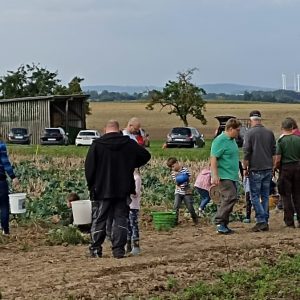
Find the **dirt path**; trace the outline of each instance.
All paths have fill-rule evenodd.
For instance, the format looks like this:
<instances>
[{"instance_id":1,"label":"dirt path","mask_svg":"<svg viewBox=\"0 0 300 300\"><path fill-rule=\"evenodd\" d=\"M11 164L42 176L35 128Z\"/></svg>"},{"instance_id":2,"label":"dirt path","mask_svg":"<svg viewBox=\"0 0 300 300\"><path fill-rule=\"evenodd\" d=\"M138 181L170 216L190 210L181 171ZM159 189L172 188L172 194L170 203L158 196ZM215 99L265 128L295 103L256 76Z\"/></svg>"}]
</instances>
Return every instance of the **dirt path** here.
<instances>
[{"instance_id":1,"label":"dirt path","mask_svg":"<svg viewBox=\"0 0 300 300\"><path fill-rule=\"evenodd\" d=\"M0 244L1 257L0 262L0 290L4 299L129 299L130 294L145 300L156 295L167 298L168 278L175 278L179 286L183 287L198 280L212 280L218 272L232 270L240 268L254 268L258 266L262 258L273 261L277 259L282 253L295 253L300 251L300 229L288 229L283 226L282 213L272 213L269 232L259 233L247 232L253 224L232 223L232 228L236 230L235 234L228 236L221 236L216 234L213 226L192 226L191 223L182 225L169 232L156 232L146 228L141 232L142 240L141 245L143 252L139 257L130 257L118 260L112 258L109 244L105 243L104 257L100 259L92 259L87 257L87 246L45 246L41 233L26 236L26 232L20 233L19 228L13 228L13 232L7 244Z\"/></svg>"}]
</instances>

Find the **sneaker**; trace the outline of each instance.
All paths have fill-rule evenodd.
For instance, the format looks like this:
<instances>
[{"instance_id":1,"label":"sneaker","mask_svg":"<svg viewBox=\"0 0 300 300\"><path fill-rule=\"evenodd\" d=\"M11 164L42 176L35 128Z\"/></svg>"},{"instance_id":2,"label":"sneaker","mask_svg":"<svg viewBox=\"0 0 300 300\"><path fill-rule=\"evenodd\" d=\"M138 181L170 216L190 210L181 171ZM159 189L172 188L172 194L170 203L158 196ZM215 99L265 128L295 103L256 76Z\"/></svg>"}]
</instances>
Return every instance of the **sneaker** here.
<instances>
[{"instance_id":1,"label":"sneaker","mask_svg":"<svg viewBox=\"0 0 300 300\"><path fill-rule=\"evenodd\" d=\"M198 215L199 217L203 217L205 214L204 209L203 211L200 207L198 210Z\"/></svg>"},{"instance_id":2,"label":"sneaker","mask_svg":"<svg viewBox=\"0 0 300 300\"><path fill-rule=\"evenodd\" d=\"M251 223L251 219L245 218L244 220L243 218L243 223L247 223L245 224Z\"/></svg>"},{"instance_id":3,"label":"sneaker","mask_svg":"<svg viewBox=\"0 0 300 300\"><path fill-rule=\"evenodd\" d=\"M10 235L9 231L2 230L2 235L9 236Z\"/></svg>"},{"instance_id":4,"label":"sneaker","mask_svg":"<svg viewBox=\"0 0 300 300\"><path fill-rule=\"evenodd\" d=\"M217 233L224 234L229 234L230 232L231 231L227 228L228 227L222 224L218 224L217 227Z\"/></svg>"},{"instance_id":5,"label":"sneaker","mask_svg":"<svg viewBox=\"0 0 300 300\"><path fill-rule=\"evenodd\" d=\"M267 231L269 230L269 225L267 223L263 222L261 223L255 223L257 224L253 227L251 229L252 232L256 232Z\"/></svg>"},{"instance_id":6,"label":"sneaker","mask_svg":"<svg viewBox=\"0 0 300 300\"><path fill-rule=\"evenodd\" d=\"M131 255L135 256L140 254L141 252L140 247L135 247L135 245L130 253Z\"/></svg>"},{"instance_id":7,"label":"sneaker","mask_svg":"<svg viewBox=\"0 0 300 300\"><path fill-rule=\"evenodd\" d=\"M233 234L235 231L234 230L230 228L226 225L225 227L227 228L229 232L227 233L229 234Z\"/></svg>"},{"instance_id":8,"label":"sneaker","mask_svg":"<svg viewBox=\"0 0 300 300\"><path fill-rule=\"evenodd\" d=\"M98 252L100 251L96 249L94 250L90 250L90 257L93 258L101 258L102 257L102 253Z\"/></svg>"},{"instance_id":9,"label":"sneaker","mask_svg":"<svg viewBox=\"0 0 300 300\"><path fill-rule=\"evenodd\" d=\"M198 217L194 217L196 218L193 218L193 222L196 226L199 222L199 221Z\"/></svg>"}]
</instances>

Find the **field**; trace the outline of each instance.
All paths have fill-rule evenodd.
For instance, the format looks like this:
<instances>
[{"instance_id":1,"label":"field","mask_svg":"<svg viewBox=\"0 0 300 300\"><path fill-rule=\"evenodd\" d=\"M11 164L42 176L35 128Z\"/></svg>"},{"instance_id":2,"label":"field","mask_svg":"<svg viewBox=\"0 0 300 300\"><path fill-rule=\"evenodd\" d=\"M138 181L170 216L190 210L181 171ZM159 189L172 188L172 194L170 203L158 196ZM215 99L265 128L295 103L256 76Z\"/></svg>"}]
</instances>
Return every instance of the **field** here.
<instances>
[{"instance_id":1,"label":"field","mask_svg":"<svg viewBox=\"0 0 300 300\"><path fill-rule=\"evenodd\" d=\"M169 156L174 155L184 160L192 172L192 182L209 155L210 139L204 149L161 149L161 145L169 128L181 124L176 118L163 112L144 110L144 104L134 103L91 103L92 113L87 120L88 127L102 129L106 120L113 118L119 120L121 126L125 126L128 119L133 116L141 117L143 125L149 132L153 141L150 148L153 158L148 166L142 169L143 183L143 205L141 221L141 255L137 257L127 257L120 260L112 259L110 245L107 240L104 245L104 257L100 259L92 259L88 257L87 235L78 235L76 228L63 226L62 221L68 213L64 200L66 193L72 190L78 192L83 198L87 196L83 168L84 158L88 148L71 146L64 147L9 146L10 156L16 167L16 171L21 180L21 186L18 191L27 192L28 198L26 216L12 216L11 225L11 233L9 237L0 235L1 262L0 267L0 299L112 299L169 299L186 300L191 299L300 299L300 258L299 254L300 242L299 228L294 229L284 228L282 211L271 210L270 231L262 233L253 233L249 231L253 224L245 224L239 221L241 215L244 211L243 195L236 206L231 227L237 232L229 236L219 236L211 222L213 210L195 227L182 208L179 226L167 231L155 231L151 219L151 211L171 209L173 196L173 186L168 171L165 167L165 159ZM241 104L216 104L207 105L207 115L208 123L205 127L191 120L191 125L201 128L207 138L211 138L218 123L212 117L222 114L231 114L244 119L252 109L261 110L267 126L274 129L278 136L280 132L280 120L286 115L292 116L299 120L299 109L297 105ZM199 200L195 194L195 201Z\"/></svg>"},{"instance_id":2,"label":"field","mask_svg":"<svg viewBox=\"0 0 300 300\"><path fill-rule=\"evenodd\" d=\"M171 128L177 126L183 126L183 123L174 115L169 115L166 110L160 111L158 105L152 112L145 109L146 103L98 103L92 102L90 104L92 115L88 116L87 125L90 128L102 129L106 121L110 119L117 119L121 127L125 127L127 122L131 117L136 116L140 118L143 127L150 133L151 139L156 140L161 140L165 139L166 135ZM208 138L213 138L215 130L218 125L218 121L214 117L218 115L232 115L243 119L248 118L250 110L260 110L264 119L264 124L271 129L279 136L280 132L281 122L283 118L288 116L293 117L299 122L300 114L300 104L273 104L259 103L251 104L229 103L207 103L205 115L208 124L202 125L200 121L193 119L189 119L189 125L198 128Z\"/></svg>"}]
</instances>

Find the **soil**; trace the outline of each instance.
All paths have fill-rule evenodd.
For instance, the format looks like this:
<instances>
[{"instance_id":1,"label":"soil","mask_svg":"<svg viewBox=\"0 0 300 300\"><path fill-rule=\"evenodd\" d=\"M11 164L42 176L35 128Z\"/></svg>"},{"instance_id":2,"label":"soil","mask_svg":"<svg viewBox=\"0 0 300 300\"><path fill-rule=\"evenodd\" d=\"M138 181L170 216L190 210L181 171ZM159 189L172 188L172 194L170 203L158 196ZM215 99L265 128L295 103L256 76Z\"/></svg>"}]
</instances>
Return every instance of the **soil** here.
<instances>
[{"instance_id":1,"label":"soil","mask_svg":"<svg viewBox=\"0 0 300 300\"><path fill-rule=\"evenodd\" d=\"M87 256L87 245L72 246L68 245L60 246L48 246L45 242L47 230L37 225L29 228L13 226L10 237L0 237L1 262L0 267L0 289L3 299L147 299L156 296L166 299L170 293L200 280L209 281L215 280L219 272L234 270L245 268L249 269L257 268L263 259L273 264L280 255L298 253L300 248L300 229L284 228L282 212L273 211L271 216L269 232L252 233L248 230L254 225L235 222L230 224L236 233L228 236L218 235L213 225L199 225L195 226L189 221L184 221L177 227L167 232L153 230L151 225L142 224L141 237L141 246L142 252L140 256L117 259L112 258L109 241L104 244L104 256L100 258L91 258ZM170 284L172 279L176 284Z\"/></svg>"}]
</instances>

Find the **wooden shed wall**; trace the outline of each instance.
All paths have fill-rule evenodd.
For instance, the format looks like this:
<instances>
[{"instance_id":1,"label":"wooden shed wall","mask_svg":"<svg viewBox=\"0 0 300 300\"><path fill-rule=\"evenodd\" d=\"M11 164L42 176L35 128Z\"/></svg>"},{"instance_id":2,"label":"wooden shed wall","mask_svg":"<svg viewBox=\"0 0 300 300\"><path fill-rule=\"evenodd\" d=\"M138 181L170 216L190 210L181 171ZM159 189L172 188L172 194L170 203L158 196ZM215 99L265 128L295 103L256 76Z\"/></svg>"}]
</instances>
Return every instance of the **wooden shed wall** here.
<instances>
[{"instance_id":1,"label":"wooden shed wall","mask_svg":"<svg viewBox=\"0 0 300 300\"><path fill-rule=\"evenodd\" d=\"M40 136L42 132L45 127L50 127L50 100L45 100L41 101L38 100L34 101L21 101L1 103L0 110L0 132L6 140L10 129L14 127L22 127L27 128L32 135L31 140L32 144L36 144L40 143Z\"/></svg>"}]
</instances>

